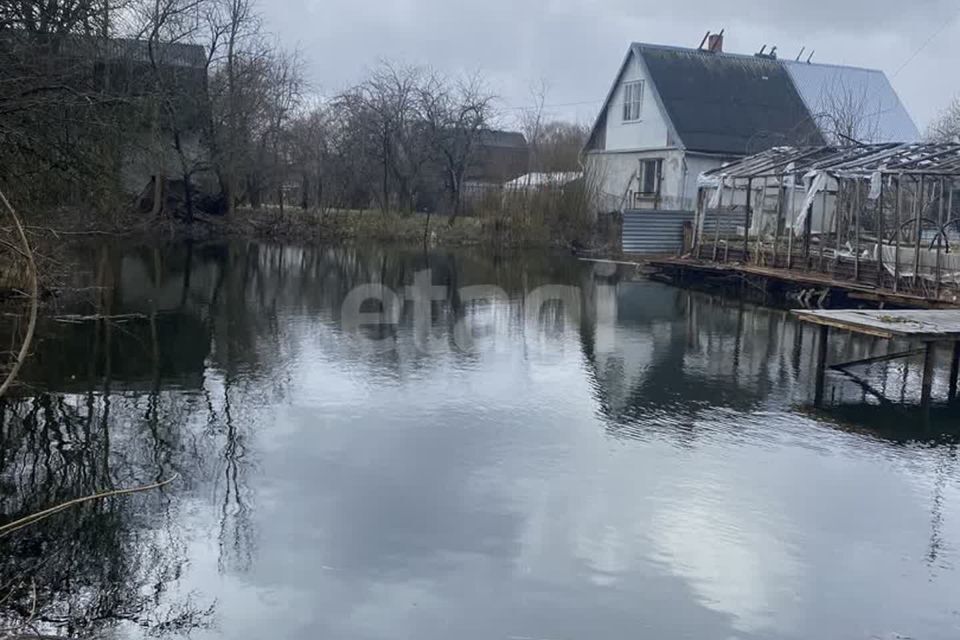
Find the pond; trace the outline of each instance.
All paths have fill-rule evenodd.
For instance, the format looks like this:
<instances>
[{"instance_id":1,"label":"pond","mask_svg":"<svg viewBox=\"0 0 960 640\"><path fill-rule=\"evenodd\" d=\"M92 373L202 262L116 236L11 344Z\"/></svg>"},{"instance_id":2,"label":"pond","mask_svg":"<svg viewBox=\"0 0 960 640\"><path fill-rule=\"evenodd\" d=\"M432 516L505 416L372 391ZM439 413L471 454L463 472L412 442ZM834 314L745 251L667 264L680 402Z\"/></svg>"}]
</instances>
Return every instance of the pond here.
<instances>
[{"instance_id":1,"label":"pond","mask_svg":"<svg viewBox=\"0 0 960 640\"><path fill-rule=\"evenodd\" d=\"M174 479L162 489L81 505L2 539L3 626L65 636L226 638L613 639L629 638L956 638L960 633L960 489L957 460L957 406L939 406L926 426L910 410L882 405L852 382L832 376L827 410L811 409L816 332L799 326L787 312L624 277L614 269L565 256L365 247L304 248L236 243L134 249L98 244L81 252L89 298L59 305L46 316L20 389L1 404L0 510L9 520L79 496ZM868 368L873 387L909 402L916 390L917 367L885 362ZM874 340L834 340L835 356L862 356L887 347Z\"/></svg>"}]
</instances>

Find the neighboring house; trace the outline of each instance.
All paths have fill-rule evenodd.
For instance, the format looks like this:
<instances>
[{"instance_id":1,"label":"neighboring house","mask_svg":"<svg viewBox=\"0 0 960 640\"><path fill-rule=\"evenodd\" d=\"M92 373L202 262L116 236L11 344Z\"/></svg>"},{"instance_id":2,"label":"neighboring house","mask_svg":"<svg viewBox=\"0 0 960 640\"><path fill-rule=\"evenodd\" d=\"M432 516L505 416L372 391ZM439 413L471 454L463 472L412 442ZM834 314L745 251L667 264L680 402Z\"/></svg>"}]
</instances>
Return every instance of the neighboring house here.
<instances>
[{"instance_id":1,"label":"neighboring house","mask_svg":"<svg viewBox=\"0 0 960 640\"><path fill-rule=\"evenodd\" d=\"M96 61L97 75L104 72L105 84L97 88L109 95L134 98L148 97L156 91L157 74L167 94L164 100L168 103L161 111L160 128L156 131L146 118L141 126L133 131L122 152L120 181L124 191L138 194L156 173L161 172L168 179L184 179L182 161L186 163L195 187L202 186L209 190L219 189L211 169L211 155L208 138L211 122L206 53L202 46L176 43L154 44L152 54L159 70L156 75L152 70L150 44L143 40L115 40L101 41ZM180 138L181 152L175 149L175 131Z\"/></svg>"},{"instance_id":2,"label":"neighboring house","mask_svg":"<svg viewBox=\"0 0 960 640\"><path fill-rule=\"evenodd\" d=\"M6 88L0 101L11 97L40 95L44 99L34 109L45 109L50 121L63 124L55 127L67 145L88 137L99 141L105 121L113 123L106 134L121 134L117 149L118 182L126 193L139 193L156 173L162 173L169 178L183 178L183 160L191 171L199 171L209 166L209 149L205 139L211 121L207 87L207 58L203 46L177 43L154 43L133 39L112 39L70 34L43 37L14 30L0 31L0 83ZM174 149L174 132L179 134L181 154ZM164 88L162 106L157 97L159 85Z\"/></svg>"},{"instance_id":3,"label":"neighboring house","mask_svg":"<svg viewBox=\"0 0 960 640\"><path fill-rule=\"evenodd\" d=\"M461 194L462 201L469 204L475 204L489 197L498 197L505 184L529 172L530 156L529 147L525 136L519 132L496 130L482 130L466 172Z\"/></svg>"},{"instance_id":4,"label":"neighboring house","mask_svg":"<svg viewBox=\"0 0 960 640\"><path fill-rule=\"evenodd\" d=\"M585 160L590 175L599 183L601 211L650 209L692 212L696 206L698 174L741 157L781 145L801 146L825 144L834 137L833 125L847 123L840 130L871 133L869 141L915 141L920 135L883 72L858 68L782 61L770 55L744 55L724 53L722 35L712 35L706 48L694 49L639 43L631 44L585 146Z\"/></svg>"},{"instance_id":5,"label":"neighboring house","mask_svg":"<svg viewBox=\"0 0 960 640\"><path fill-rule=\"evenodd\" d=\"M529 168L529 148L525 136L519 132L496 130L484 130L480 133L472 159L466 173L465 180L474 183L488 183L501 185L528 172Z\"/></svg>"}]
</instances>

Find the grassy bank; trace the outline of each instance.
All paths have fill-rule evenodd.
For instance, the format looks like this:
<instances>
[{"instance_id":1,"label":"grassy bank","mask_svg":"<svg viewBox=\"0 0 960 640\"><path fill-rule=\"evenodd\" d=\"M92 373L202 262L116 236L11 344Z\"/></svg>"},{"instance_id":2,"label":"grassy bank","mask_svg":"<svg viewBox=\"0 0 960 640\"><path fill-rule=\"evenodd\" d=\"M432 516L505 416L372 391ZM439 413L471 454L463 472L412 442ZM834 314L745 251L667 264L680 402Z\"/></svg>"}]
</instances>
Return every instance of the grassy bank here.
<instances>
[{"instance_id":1,"label":"grassy bank","mask_svg":"<svg viewBox=\"0 0 960 640\"><path fill-rule=\"evenodd\" d=\"M331 242L354 241L389 242L443 246L483 245L507 248L558 248L585 247L597 244L591 223L585 217L572 226L558 215L544 215L542 209L478 209L456 216L439 214L384 212L374 210L360 211L334 211L320 212L295 209L262 208L258 210L241 209L231 218L208 220L210 227L207 231L213 235L291 242Z\"/></svg>"},{"instance_id":2,"label":"grassy bank","mask_svg":"<svg viewBox=\"0 0 960 640\"><path fill-rule=\"evenodd\" d=\"M495 197L473 203L460 215L347 210L304 210L299 208L266 206L257 209L240 208L233 215L221 217L198 216L191 225L169 216L156 217L129 210L106 214L95 214L74 209L26 210L22 215L30 242L37 254L38 266L45 289L55 289L53 282L70 282L72 270L70 256L99 243L152 244L190 239L205 242L236 240L301 244L346 243L391 243L421 246L478 246L493 249L523 249L604 250L608 248L610 233L604 233L586 213L587 208L583 195L577 191L543 190ZM13 249L13 227L0 226L0 255L0 294L21 289L26 271L19 255Z\"/></svg>"},{"instance_id":3,"label":"grassy bank","mask_svg":"<svg viewBox=\"0 0 960 640\"><path fill-rule=\"evenodd\" d=\"M232 218L208 220L210 234L233 238L245 238L286 242L303 242L316 243L353 241L394 242L408 244L427 242L432 245L474 245L485 241L484 224L475 217L459 217L452 219L447 216L420 213L404 214L393 212L340 210L323 212L288 208L282 212L277 208L262 208L257 210L240 208Z\"/></svg>"}]
</instances>

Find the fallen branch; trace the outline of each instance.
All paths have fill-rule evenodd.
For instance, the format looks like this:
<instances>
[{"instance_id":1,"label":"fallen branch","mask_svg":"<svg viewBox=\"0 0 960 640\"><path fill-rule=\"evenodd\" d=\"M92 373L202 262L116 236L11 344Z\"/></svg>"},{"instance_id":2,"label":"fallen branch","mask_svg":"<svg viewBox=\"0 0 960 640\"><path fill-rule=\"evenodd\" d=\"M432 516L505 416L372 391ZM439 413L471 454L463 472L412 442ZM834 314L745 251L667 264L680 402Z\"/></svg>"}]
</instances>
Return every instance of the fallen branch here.
<instances>
[{"instance_id":1,"label":"fallen branch","mask_svg":"<svg viewBox=\"0 0 960 640\"><path fill-rule=\"evenodd\" d=\"M170 484L178 478L180 474L176 474L167 480L153 484L139 487L103 492L71 500L61 504L17 520L0 527L0 539L18 530L73 507L87 502L155 490Z\"/></svg>"},{"instance_id":2,"label":"fallen branch","mask_svg":"<svg viewBox=\"0 0 960 640\"><path fill-rule=\"evenodd\" d=\"M30 274L30 313L26 334L15 362L0 387L0 398L5 394L16 378L28 354L33 338L37 321L39 300L37 268L32 250L18 215L5 196L0 190L0 200L13 220L16 229L22 246L22 251L28 263Z\"/></svg>"},{"instance_id":3,"label":"fallen branch","mask_svg":"<svg viewBox=\"0 0 960 640\"><path fill-rule=\"evenodd\" d=\"M139 319L147 319L148 315L137 313L129 314L107 315L65 315L57 316L53 319L58 322L67 323L79 323L93 321L99 321L103 320L120 322L123 321Z\"/></svg>"}]
</instances>

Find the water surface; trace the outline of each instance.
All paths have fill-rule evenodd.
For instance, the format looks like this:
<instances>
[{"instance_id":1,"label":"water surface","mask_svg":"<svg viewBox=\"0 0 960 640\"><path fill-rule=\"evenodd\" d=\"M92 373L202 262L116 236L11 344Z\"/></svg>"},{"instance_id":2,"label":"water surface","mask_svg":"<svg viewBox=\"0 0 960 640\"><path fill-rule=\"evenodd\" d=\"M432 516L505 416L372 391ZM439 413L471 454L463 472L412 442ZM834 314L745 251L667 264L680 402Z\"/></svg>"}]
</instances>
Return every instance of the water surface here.
<instances>
[{"instance_id":1,"label":"water surface","mask_svg":"<svg viewBox=\"0 0 960 640\"><path fill-rule=\"evenodd\" d=\"M57 314L121 316L110 322L48 317L18 396L3 403L0 454L0 508L9 518L96 491L179 477L162 491L88 505L1 540L10 624L28 618L41 632L126 638L187 634L201 639L322 638L514 639L645 638L956 638L960 633L960 502L956 454L957 407L939 406L925 427L910 410L882 405L857 385L831 377L828 410L812 410L814 331L804 332L786 313L647 282L629 283L617 274L567 257L340 247L319 249L239 244L135 250L98 245L84 259L94 293ZM426 324L405 304L397 326L344 331L340 304L355 286L376 281L401 294L425 268L447 294L433 303ZM875 388L910 403L919 369L889 362L863 372ZM531 315L529 292L548 284L575 287L579 307L553 302ZM852 359L888 348L880 340L836 340L832 357ZM457 292L470 285L496 285L507 299L465 302ZM472 327L470 348L464 349L457 325ZM935 393L946 396L944 374Z\"/></svg>"}]
</instances>

